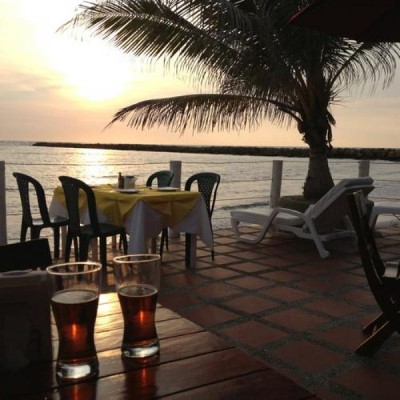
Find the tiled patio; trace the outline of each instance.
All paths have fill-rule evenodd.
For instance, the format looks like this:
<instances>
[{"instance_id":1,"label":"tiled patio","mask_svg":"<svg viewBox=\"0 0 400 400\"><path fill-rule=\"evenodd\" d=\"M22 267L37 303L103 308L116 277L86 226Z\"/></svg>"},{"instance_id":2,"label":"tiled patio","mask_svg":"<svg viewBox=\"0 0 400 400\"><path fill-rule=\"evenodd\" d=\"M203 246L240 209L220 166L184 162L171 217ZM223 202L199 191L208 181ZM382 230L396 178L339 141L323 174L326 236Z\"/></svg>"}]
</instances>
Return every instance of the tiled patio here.
<instances>
[{"instance_id":1,"label":"tiled patio","mask_svg":"<svg viewBox=\"0 0 400 400\"><path fill-rule=\"evenodd\" d=\"M355 246L353 241L331 243L329 247L332 257L324 260L320 258L312 242L285 237L266 238L262 243L255 245L236 242L231 231L215 231L216 257L213 264L209 250L200 245L197 270L185 270L183 259L184 244L182 239L170 239L170 248L163 258L163 272L159 302L231 342L236 346L261 359L302 386L317 394L321 399L400 399L400 338L396 332L374 357L366 357L355 355L354 350L362 340L361 328L379 312L366 281ZM400 252L400 229L379 230L380 235L377 240L383 259L398 259ZM113 278L108 274L109 284Z\"/></svg>"}]
</instances>

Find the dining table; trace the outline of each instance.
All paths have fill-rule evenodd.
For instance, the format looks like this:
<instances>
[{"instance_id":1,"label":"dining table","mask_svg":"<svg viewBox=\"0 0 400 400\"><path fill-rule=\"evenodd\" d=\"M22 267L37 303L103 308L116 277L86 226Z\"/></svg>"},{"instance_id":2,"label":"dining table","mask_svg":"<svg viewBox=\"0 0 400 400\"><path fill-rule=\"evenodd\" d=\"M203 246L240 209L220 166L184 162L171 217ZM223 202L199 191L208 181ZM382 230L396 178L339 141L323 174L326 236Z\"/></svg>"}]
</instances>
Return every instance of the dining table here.
<instances>
[{"instance_id":1,"label":"dining table","mask_svg":"<svg viewBox=\"0 0 400 400\"><path fill-rule=\"evenodd\" d=\"M154 240L164 228L169 228L176 232L190 233L190 254L186 267L195 268L196 262L197 235L209 249L213 249L213 235L207 208L201 193L194 191L185 191L175 187L157 188L140 186L134 189L119 189L115 186L110 184L91 186L95 195L98 216L100 222L105 222L125 227L129 239L128 244L128 253L132 254L147 253L149 248L150 238L152 240L154 252ZM68 217L64 195L62 187L58 185L55 189L49 208L50 216ZM79 204L82 221L89 224L89 218L83 192Z\"/></svg>"},{"instance_id":2,"label":"dining table","mask_svg":"<svg viewBox=\"0 0 400 400\"><path fill-rule=\"evenodd\" d=\"M160 351L158 355L145 359L130 359L122 358L120 349L123 330L123 320L116 292L100 294L99 304L95 328L95 341L99 365L99 375L86 381L67 383L57 381L55 375L55 360L58 348L58 338L54 320L52 320L52 360L33 363L20 371L9 373L0 372L0 399L53 400L130 400L169 399L180 400L213 399L236 400L246 399L293 400L318 400L316 396L273 369L262 361L233 346L226 341L158 303L156 311L156 327L160 343Z\"/></svg>"}]
</instances>

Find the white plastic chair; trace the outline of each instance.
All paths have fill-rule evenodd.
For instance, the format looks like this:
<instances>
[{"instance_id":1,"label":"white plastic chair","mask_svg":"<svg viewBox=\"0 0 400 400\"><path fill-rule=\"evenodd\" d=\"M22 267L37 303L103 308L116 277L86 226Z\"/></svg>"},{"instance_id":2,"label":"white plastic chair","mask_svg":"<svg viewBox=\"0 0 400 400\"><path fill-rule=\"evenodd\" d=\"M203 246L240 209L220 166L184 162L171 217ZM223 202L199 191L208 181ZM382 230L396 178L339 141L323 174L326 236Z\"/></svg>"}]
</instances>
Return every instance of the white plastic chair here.
<instances>
[{"instance_id":1,"label":"white plastic chair","mask_svg":"<svg viewBox=\"0 0 400 400\"><path fill-rule=\"evenodd\" d=\"M279 208L271 209L267 215L245 211L235 211L231 212L231 222L234 233L238 241L250 243L257 243L261 241L270 229L274 232L289 232L299 237L313 240L322 259L330 256L330 252L324 247L323 242L344 237L355 237L354 231L348 218L348 208L347 195L355 191L360 190L366 195L374 189L372 177L363 177L361 178L343 179L323 196L318 202L308 207L305 212L300 212L295 210L284 208ZM242 223L262 226L258 234L254 236L244 235L240 232L239 225ZM339 226L344 224L344 227Z\"/></svg>"}]
</instances>

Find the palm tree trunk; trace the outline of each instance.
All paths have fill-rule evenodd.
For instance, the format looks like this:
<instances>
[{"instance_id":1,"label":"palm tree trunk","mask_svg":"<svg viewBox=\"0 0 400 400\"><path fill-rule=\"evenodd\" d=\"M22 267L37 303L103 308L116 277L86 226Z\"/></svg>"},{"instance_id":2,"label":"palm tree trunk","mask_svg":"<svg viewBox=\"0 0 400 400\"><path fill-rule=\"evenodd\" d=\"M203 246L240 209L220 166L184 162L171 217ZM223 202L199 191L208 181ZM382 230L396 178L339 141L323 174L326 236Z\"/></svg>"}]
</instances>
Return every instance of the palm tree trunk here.
<instances>
[{"instance_id":1,"label":"palm tree trunk","mask_svg":"<svg viewBox=\"0 0 400 400\"><path fill-rule=\"evenodd\" d=\"M309 154L309 162L308 171L304 187L303 194L306 199L314 199L316 200L320 198L335 185L334 184L328 164L328 149L310 149Z\"/></svg>"}]
</instances>

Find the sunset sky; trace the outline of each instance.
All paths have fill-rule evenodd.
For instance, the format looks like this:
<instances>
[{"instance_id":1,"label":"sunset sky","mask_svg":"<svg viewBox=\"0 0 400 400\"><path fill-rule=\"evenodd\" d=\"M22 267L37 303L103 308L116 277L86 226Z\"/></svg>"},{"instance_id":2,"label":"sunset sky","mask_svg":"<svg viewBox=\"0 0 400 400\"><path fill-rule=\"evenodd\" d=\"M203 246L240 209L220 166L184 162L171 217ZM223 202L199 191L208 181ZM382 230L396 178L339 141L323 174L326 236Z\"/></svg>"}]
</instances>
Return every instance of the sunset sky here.
<instances>
[{"instance_id":1,"label":"sunset sky","mask_svg":"<svg viewBox=\"0 0 400 400\"><path fill-rule=\"evenodd\" d=\"M164 128L152 131L136 131L119 122L104 130L115 111L124 106L146 99L196 92L194 88L163 73L162 69L151 70L129 55L125 55L100 40L86 38L82 40L72 33L56 33L57 29L72 16L80 0L0 0L0 50L0 140L14 140L107 143L140 143L210 145L265 146L302 146L301 137L295 129L288 130L266 123L255 132L212 132L205 134L193 134L190 130L181 136ZM390 90L375 92L374 96L362 95L348 96L345 102L332 109L338 124L334 130L334 147L400 147L400 69Z\"/></svg>"}]
</instances>

